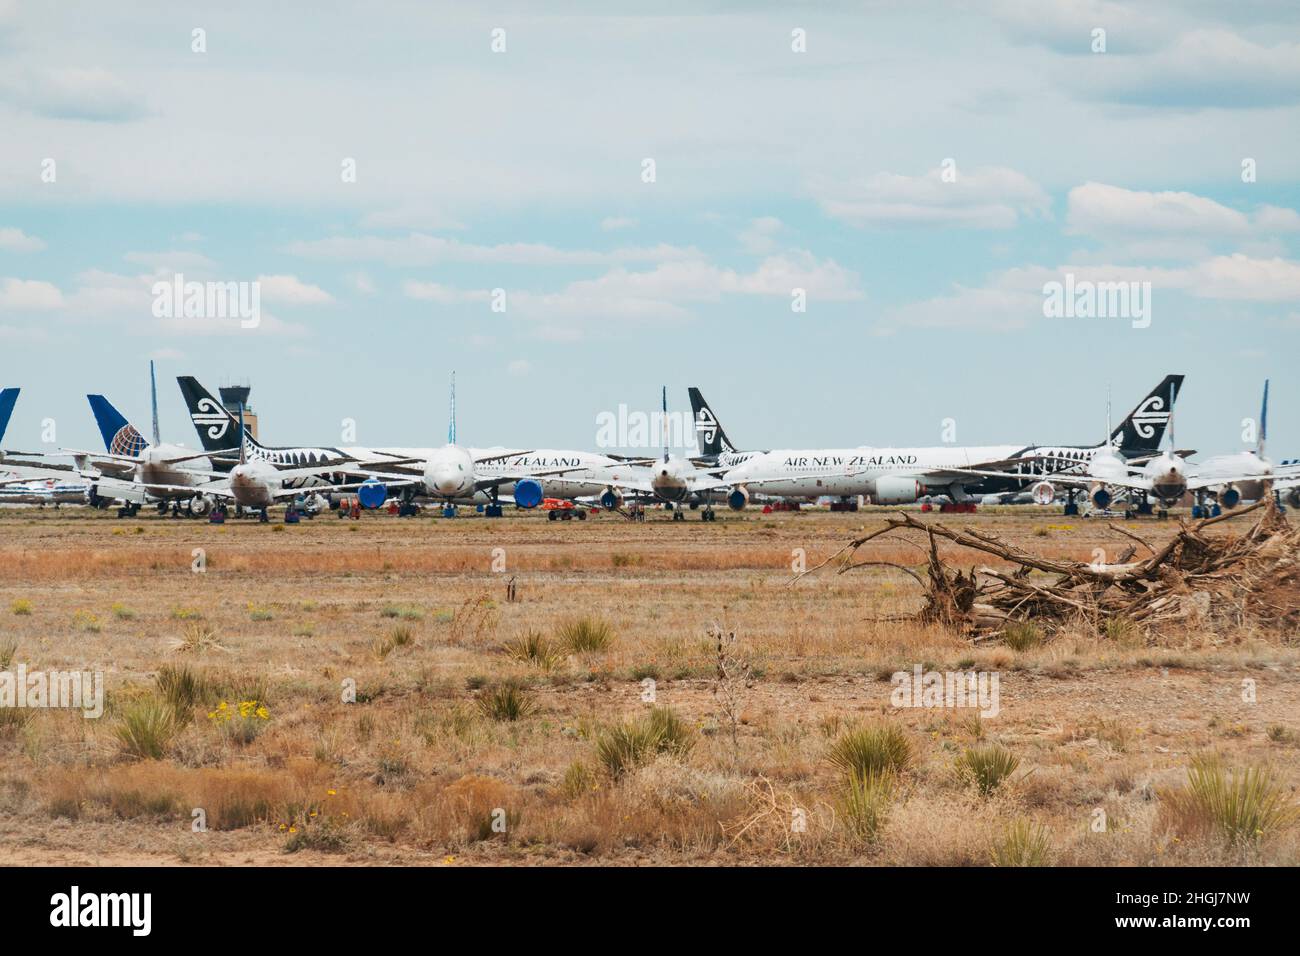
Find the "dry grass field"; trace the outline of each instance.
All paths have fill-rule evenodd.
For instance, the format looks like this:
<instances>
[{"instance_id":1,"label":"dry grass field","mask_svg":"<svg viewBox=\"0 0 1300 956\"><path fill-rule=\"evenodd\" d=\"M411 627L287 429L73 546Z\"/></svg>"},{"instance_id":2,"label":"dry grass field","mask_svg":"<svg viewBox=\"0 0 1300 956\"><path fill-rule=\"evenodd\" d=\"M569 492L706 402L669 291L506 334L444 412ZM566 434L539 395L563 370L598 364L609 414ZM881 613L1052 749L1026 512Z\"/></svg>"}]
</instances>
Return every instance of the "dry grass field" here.
<instances>
[{"instance_id":1,"label":"dry grass field","mask_svg":"<svg viewBox=\"0 0 1300 956\"><path fill-rule=\"evenodd\" d=\"M1296 785L1300 783L1300 650L1296 636L1193 629L1154 637L1135 627L1086 628L974 647L957 634L894 619L919 607L920 589L892 568L813 574L790 585L798 548L812 567L880 515L720 513L717 523L672 523L657 511L642 525L604 514L584 522L548 522L541 516L339 520L331 514L293 526L232 520L222 527L143 514L132 520L70 508L0 511L0 669L103 671L108 696L102 718L56 709L0 711L0 860L29 864L878 864L1300 864ZM931 519L991 531L1030 550L1086 561L1130 543L1103 523L1016 508ZM892 672L924 669L997 672L1001 711L983 719L974 709L891 707ZM899 540L869 544L866 556L919 567L925 556ZM1153 543L1166 539L1176 523L1146 522L1138 530Z\"/></svg>"}]
</instances>

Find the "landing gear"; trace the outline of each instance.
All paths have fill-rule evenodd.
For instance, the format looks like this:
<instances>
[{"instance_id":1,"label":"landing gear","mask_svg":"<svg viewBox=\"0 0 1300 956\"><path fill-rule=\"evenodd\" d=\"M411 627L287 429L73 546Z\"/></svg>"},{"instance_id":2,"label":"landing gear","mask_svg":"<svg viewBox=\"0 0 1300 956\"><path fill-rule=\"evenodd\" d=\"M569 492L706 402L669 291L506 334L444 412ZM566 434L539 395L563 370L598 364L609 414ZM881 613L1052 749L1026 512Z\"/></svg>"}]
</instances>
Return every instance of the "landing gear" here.
<instances>
[{"instance_id":1,"label":"landing gear","mask_svg":"<svg viewBox=\"0 0 1300 956\"><path fill-rule=\"evenodd\" d=\"M408 517L418 515L420 509L414 502L407 500L403 500L398 507L398 517Z\"/></svg>"},{"instance_id":2,"label":"landing gear","mask_svg":"<svg viewBox=\"0 0 1300 956\"><path fill-rule=\"evenodd\" d=\"M160 500L157 505L157 510L159 514L164 516L167 514L169 507L169 503L165 500Z\"/></svg>"},{"instance_id":3,"label":"landing gear","mask_svg":"<svg viewBox=\"0 0 1300 956\"><path fill-rule=\"evenodd\" d=\"M711 505L706 504L703 511L701 513L701 520L707 522L712 522L716 521L716 513Z\"/></svg>"},{"instance_id":4,"label":"landing gear","mask_svg":"<svg viewBox=\"0 0 1300 956\"><path fill-rule=\"evenodd\" d=\"M118 518L134 517L138 512L140 508L140 503L126 502L118 511Z\"/></svg>"},{"instance_id":5,"label":"landing gear","mask_svg":"<svg viewBox=\"0 0 1300 956\"><path fill-rule=\"evenodd\" d=\"M1075 500L1075 489L1067 489L1067 501L1062 512L1066 516L1077 516L1079 513L1079 507Z\"/></svg>"},{"instance_id":6,"label":"landing gear","mask_svg":"<svg viewBox=\"0 0 1300 956\"><path fill-rule=\"evenodd\" d=\"M258 512L258 519L259 523L267 523L269 520L267 509L264 505Z\"/></svg>"},{"instance_id":7,"label":"landing gear","mask_svg":"<svg viewBox=\"0 0 1300 956\"><path fill-rule=\"evenodd\" d=\"M457 513L456 504L448 503L443 506L441 513L443 518L455 518Z\"/></svg>"},{"instance_id":8,"label":"landing gear","mask_svg":"<svg viewBox=\"0 0 1300 956\"><path fill-rule=\"evenodd\" d=\"M499 503L493 502L485 506L484 513L486 518L499 518L503 516L503 511L502 507Z\"/></svg>"},{"instance_id":9,"label":"landing gear","mask_svg":"<svg viewBox=\"0 0 1300 956\"><path fill-rule=\"evenodd\" d=\"M209 514L209 524L224 524L226 517L226 508L222 505L216 505L211 510Z\"/></svg>"}]
</instances>

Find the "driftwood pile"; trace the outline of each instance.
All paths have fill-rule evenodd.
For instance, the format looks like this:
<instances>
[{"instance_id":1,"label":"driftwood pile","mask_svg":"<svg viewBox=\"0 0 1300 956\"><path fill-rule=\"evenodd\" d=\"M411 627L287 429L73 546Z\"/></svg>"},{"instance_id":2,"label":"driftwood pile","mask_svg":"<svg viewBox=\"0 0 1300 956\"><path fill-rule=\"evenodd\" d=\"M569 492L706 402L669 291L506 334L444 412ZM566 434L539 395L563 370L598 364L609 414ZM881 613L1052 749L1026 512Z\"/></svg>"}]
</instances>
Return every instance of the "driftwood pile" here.
<instances>
[{"instance_id":1,"label":"driftwood pile","mask_svg":"<svg viewBox=\"0 0 1300 956\"><path fill-rule=\"evenodd\" d=\"M1271 633L1288 640L1300 639L1300 529L1292 528L1270 496L1251 506L1187 524L1182 522L1179 532L1157 549L1129 531L1110 525L1112 529L1134 541L1117 563L1083 563L1039 557L976 529L956 530L903 513L889 516L885 526L854 540L806 574L838 561L840 574L857 568L889 566L909 574L925 589L925 603L915 619L952 626L976 642L1002 637L1010 627L1031 624L1049 632L1077 623L1103 631L1115 619L1152 632L1171 627L1245 628ZM869 542L891 534L921 533L928 538L926 579L911 568L889 561L855 560L858 551ZM973 567L963 573L939 556L939 539L1002 559L1011 568ZM1207 536L1206 529L1222 522L1240 520L1254 513L1254 521L1243 534ZM1150 554L1136 560L1139 545Z\"/></svg>"}]
</instances>

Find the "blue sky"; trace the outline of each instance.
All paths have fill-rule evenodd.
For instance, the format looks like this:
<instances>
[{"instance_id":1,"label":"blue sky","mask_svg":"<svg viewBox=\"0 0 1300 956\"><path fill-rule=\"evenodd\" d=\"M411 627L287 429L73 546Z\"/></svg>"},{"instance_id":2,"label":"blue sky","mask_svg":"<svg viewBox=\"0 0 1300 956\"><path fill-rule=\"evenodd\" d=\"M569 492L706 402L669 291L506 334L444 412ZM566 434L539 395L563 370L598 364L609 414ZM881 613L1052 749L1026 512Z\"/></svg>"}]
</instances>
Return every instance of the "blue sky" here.
<instances>
[{"instance_id":1,"label":"blue sky","mask_svg":"<svg viewBox=\"0 0 1300 956\"><path fill-rule=\"evenodd\" d=\"M336 443L345 417L365 444L434 444L446 434L446 379L456 369L462 442L592 448L600 411L656 408L661 383L681 409L687 384L701 386L734 439L744 446L938 444L942 420L954 417L960 443L1099 440L1108 382L1117 407L1129 407L1168 370L1188 374L1177 423L1178 444L1207 452L1236 450L1265 378L1272 378L1271 450L1300 455L1300 148L1300 12L1288 3L682 4L556 3L544 17L525 4L174 4L0 3L0 383L25 388L5 445L31 447L46 417L58 422L57 445L81 448L97 440L84 394L100 390L140 423L147 419L147 360L159 362L164 438L194 443L172 377L191 373L210 385L247 378L268 441ZM262 281L263 322L254 330L216 319L160 320L152 314L152 283L179 273L197 281ZM1151 281L1152 324L1137 329L1125 318L1045 319L1042 286L1069 273L1096 281ZM791 311L792 289L806 289L807 312ZM492 289L505 289L505 313L491 310ZM1092 52L1095 28L1106 30L1106 52ZM193 52L193 30L205 30L206 52ZM340 176L345 159L356 160L356 182ZM41 181L44 160L55 160L55 182ZM505 30L505 52L491 50L495 28ZM642 181L644 159L655 160L655 182ZM794 30L804 30L806 53L791 49Z\"/></svg>"}]
</instances>

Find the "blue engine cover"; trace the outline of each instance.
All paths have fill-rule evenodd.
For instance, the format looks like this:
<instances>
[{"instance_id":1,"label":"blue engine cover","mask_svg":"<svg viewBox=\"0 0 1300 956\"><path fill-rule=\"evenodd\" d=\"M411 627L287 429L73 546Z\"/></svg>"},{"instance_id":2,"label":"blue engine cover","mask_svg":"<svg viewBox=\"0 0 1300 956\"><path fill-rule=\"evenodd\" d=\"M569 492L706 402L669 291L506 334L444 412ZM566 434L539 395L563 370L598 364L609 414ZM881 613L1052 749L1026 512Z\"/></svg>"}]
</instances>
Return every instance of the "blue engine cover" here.
<instances>
[{"instance_id":1,"label":"blue engine cover","mask_svg":"<svg viewBox=\"0 0 1300 956\"><path fill-rule=\"evenodd\" d=\"M607 510L613 511L619 507L620 499L613 491L607 490L601 496L600 500L601 506Z\"/></svg>"},{"instance_id":2,"label":"blue engine cover","mask_svg":"<svg viewBox=\"0 0 1300 956\"><path fill-rule=\"evenodd\" d=\"M387 487L377 479L372 478L361 484L357 490L357 497L363 508L374 509L381 507L388 498Z\"/></svg>"},{"instance_id":3,"label":"blue engine cover","mask_svg":"<svg viewBox=\"0 0 1300 956\"><path fill-rule=\"evenodd\" d=\"M728 503L730 508L737 511L742 510L746 507L748 500L748 495L739 490L733 490L728 496Z\"/></svg>"},{"instance_id":4,"label":"blue engine cover","mask_svg":"<svg viewBox=\"0 0 1300 956\"><path fill-rule=\"evenodd\" d=\"M535 508L543 502L543 488L540 482L534 479L521 479L515 483L513 496L517 506L527 509Z\"/></svg>"},{"instance_id":5,"label":"blue engine cover","mask_svg":"<svg viewBox=\"0 0 1300 956\"><path fill-rule=\"evenodd\" d=\"M1222 506L1229 509L1234 508L1240 503L1241 497L1240 492L1234 488L1229 488L1220 493L1219 497L1219 501Z\"/></svg>"}]
</instances>

